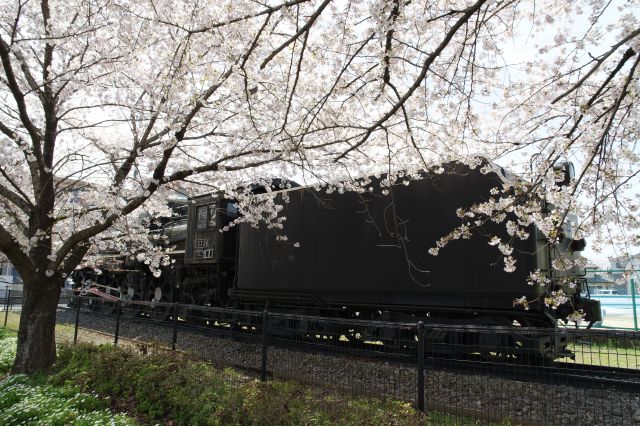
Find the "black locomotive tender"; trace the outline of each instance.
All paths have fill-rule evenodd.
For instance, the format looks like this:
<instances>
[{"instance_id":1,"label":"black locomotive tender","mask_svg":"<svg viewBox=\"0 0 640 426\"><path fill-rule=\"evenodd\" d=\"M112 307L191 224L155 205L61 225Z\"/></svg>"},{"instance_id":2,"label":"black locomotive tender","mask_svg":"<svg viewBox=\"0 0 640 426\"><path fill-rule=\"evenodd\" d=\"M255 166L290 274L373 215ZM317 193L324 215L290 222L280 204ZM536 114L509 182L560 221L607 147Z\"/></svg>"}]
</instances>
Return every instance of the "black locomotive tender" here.
<instances>
[{"instance_id":1,"label":"black locomotive tender","mask_svg":"<svg viewBox=\"0 0 640 426\"><path fill-rule=\"evenodd\" d=\"M113 310L115 300L122 299L125 314L167 319L171 312L170 306L156 302L178 302L183 304L263 310L267 305L270 311L342 318L458 325L496 325L512 327L514 331L506 337L512 344L540 357L550 359L567 355L565 338L558 334L528 336L519 332L519 326L557 328L557 318L565 316L572 309L582 309L590 323L601 319L599 302L581 297L583 279L575 289L563 288L571 299L571 303L552 311L543 304L544 289L526 284L529 272L538 269L548 272L559 289L562 279L550 267L552 260L561 255L571 257L584 248L584 242L565 237L558 246L550 247L541 232L531 226L528 239L515 241L516 272L507 273L498 252L487 244L487 234L508 238L503 225L488 224L468 239L453 241L434 257L426 251L437 240L460 224L456 209L487 200L493 187L499 186L507 177L503 171L485 174L456 163L447 165L445 173L424 173L424 179L393 185L390 191L383 191L377 179L372 179L372 191L363 193L317 191L313 188L295 186L282 190L277 197L288 196L288 203L283 203L284 229L276 230L244 224L219 232L239 215L234 201L219 194L200 195L181 207L186 210L186 218L166 224L161 230L176 262L156 278L142 265L124 261L104 267L100 276L89 270L76 271L74 278L77 285L96 297L90 304L99 309ZM376 328L368 328L370 336L365 331L333 330L343 338L392 341L399 336L375 336ZM437 336L446 343L468 343L466 334L452 331ZM533 301L527 311L514 306L513 300L524 295ZM264 187L254 187L254 193L264 192Z\"/></svg>"}]
</instances>

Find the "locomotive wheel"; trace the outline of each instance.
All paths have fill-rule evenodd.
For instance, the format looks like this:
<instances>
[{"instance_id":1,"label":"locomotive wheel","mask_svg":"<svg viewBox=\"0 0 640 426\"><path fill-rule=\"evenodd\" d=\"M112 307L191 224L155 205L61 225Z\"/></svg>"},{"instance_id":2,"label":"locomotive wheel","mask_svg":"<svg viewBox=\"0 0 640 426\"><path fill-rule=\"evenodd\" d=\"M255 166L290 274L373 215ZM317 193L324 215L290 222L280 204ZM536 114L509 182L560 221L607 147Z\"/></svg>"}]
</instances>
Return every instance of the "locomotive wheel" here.
<instances>
[{"instance_id":1,"label":"locomotive wheel","mask_svg":"<svg viewBox=\"0 0 640 426\"><path fill-rule=\"evenodd\" d=\"M107 315L114 313L115 309L115 303L103 300L97 297L88 299L88 305L90 310L98 314Z\"/></svg>"},{"instance_id":2,"label":"locomotive wheel","mask_svg":"<svg viewBox=\"0 0 640 426\"><path fill-rule=\"evenodd\" d=\"M200 326L204 327L211 326L215 323L215 319L207 314L204 314L200 311L195 311L191 310L188 314L187 321L188 323L196 326Z\"/></svg>"},{"instance_id":3,"label":"locomotive wheel","mask_svg":"<svg viewBox=\"0 0 640 426\"><path fill-rule=\"evenodd\" d=\"M125 293L122 298L122 308L121 312L122 316L129 318L134 318L138 316L141 312L141 305L134 302L140 300L140 297L133 287L128 287Z\"/></svg>"},{"instance_id":4,"label":"locomotive wheel","mask_svg":"<svg viewBox=\"0 0 640 426\"><path fill-rule=\"evenodd\" d=\"M149 312L152 319L158 321L164 321L169 319L171 313L171 309L170 307L162 306L156 306L152 307L150 312Z\"/></svg>"},{"instance_id":5,"label":"locomotive wheel","mask_svg":"<svg viewBox=\"0 0 640 426\"><path fill-rule=\"evenodd\" d=\"M483 333L478 336L478 341L474 342L479 346L479 352L482 358L489 361L510 362L515 362L527 364L534 363L538 363L537 359L542 354L532 353L524 349L516 336L517 328L513 326L513 320L505 317L481 317L482 325L492 326L513 327L513 334L504 334Z\"/></svg>"},{"instance_id":6,"label":"locomotive wheel","mask_svg":"<svg viewBox=\"0 0 640 426\"><path fill-rule=\"evenodd\" d=\"M494 361L505 362L510 360L514 361L518 358L516 355L516 351L515 347L511 348L509 347L503 347L501 348L484 348L479 352L483 360L488 361Z\"/></svg>"},{"instance_id":7,"label":"locomotive wheel","mask_svg":"<svg viewBox=\"0 0 640 426\"><path fill-rule=\"evenodd\" d=\"M185 320L189 325L202 326L207 326L211 318L211 322L214 322L209 312L197 308L191 308L187 309Z\"/></svg>"},{"instance_id":8,"label":"locomotive wheel","mask_svg":"<svg viewBox=\"0 0 640 426\"><path fill-rule=\"evenodd\" d=\"M169 319L170 314L171 316L172 307L168 305L155 305L155 303L169 303L171 300L171 292L165 290L164 292L161 286L156 286L151 299L152 304L150 308L149 315L153 320L162 321Z\"/></svg>"},{"instance_id":9,"label":"locomotive wheel","mask_svg":"<svg viewBox=\"0 0 640 426\"><path fill-rule=\"evenodd\" d=\"M71 296L68 304L67 305L68 308L76 308L78 303L81 303L81 301L78 296L74 296L76 295L72 296Z\"/></svg>"}]
</instances>

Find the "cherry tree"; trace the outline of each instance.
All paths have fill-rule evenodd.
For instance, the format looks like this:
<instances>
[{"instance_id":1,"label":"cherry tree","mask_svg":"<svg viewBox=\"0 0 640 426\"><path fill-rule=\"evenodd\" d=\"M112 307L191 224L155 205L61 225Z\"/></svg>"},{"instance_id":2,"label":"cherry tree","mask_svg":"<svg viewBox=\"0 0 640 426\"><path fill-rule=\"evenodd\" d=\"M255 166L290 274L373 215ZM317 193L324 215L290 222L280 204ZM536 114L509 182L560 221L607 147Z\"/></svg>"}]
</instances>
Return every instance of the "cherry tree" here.
<instances>
[{"instance_id":1,"label":"cherry tree","mask_svg":"<svg viewBox=\"0 0 640 426\"><path fill-rule=\"evenodd\" d=\"M300 1L263 6L254 2L221 4L210 10L207 5L168 2L164 4L99 1L44 2L18 1L1 5L0 57L2 61L0 124L2 140L0 249L12 262L24 280L24 299L14 371L32 372L52 364L55 357L54 325L57 300L63 281L89 252L116 246L124 252L148 249L151 245L137 218L141 209L162 213L154 199L162 198L162 188L206 172L221 174L206 179L213 184L244 170L283 159L283 150L268 138L250 130L243 120L245 94L251 91L244 71L270 21L278 21L285 7L295 7Z\"/></svg>"},{"instance_id":2,"label":"cherry tree","mask_svg":"<svg viewBox=\"0 0 640 426\"><path fill-rule=\"evenodd\" d=\"M167 214L161 200L174 188L198 192L204 187L232 192L242 184L267 176L295 177L309 183L350 181L355 177L384 172L391 175L432 168L453 160L483 168L482 157L515 170L522 179L497 190L488 202L458 211L471 229L486 220L504 221L511 236L522 235L522 228L534 222L554 244L564 223L570 220L576 237L590 233L603 237L615 236L620 245L638 242L637 197L630 189L638 175L637 110L640 26L637 1L395 0L347 1L316 0L230 1L208 2L100 0L35 1L21 0L0 4L0 126L2 158L0 172L0 249L23 276L25 297L19 334L15 372L31 372L50 366L55 358L55 313L62 280L90 254L109 248L126 255L147 252L155 269L168 260L150 242L141 213ZM577 165L577 178L565 186L556 185L555 163L569 159ZM444 229L442 241L424 243L432 255L466 231ZM488 240L504 254L506 270L514 267L507 242ZM551 213L542 213L539 199L549 199ZM338 190L358 190L357 184L341 183ZM517 215L517 222L506 220L506 213Z\"/></svg>"}]
</instances>

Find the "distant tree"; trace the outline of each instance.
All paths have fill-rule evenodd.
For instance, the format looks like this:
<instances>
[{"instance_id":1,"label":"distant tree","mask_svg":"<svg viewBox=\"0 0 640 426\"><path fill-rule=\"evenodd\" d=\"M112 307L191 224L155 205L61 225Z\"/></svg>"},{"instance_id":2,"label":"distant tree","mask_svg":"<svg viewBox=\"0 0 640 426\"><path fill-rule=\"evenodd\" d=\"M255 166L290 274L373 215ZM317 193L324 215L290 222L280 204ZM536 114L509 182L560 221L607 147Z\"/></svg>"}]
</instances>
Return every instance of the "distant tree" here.
<instances>
[{"instance_id":1,"label":"distant tree","mask_svg":"<svg viewBox=\"0 0 640 426\"><path fill-rule=\"evenodd\" d=\"M608 237L612 224L624 231L620 244L638 242L637 198L629 191L638 176L638 73L640 29L637 1L383 0L338 2L314 0L235 1L17 0L0 4L0 135L0 248L24 278L24 300L14 372L31 372L48 367L55 360L55 310L62 282L89 254L110 247L128 255L146 251L151 268L158 269L167 258L153 251L138 212L165 213L160 202L168 189L200 183L231 192L239 184L267 175L298 176L313 182L332 182L366 174L434 167L452 159L480 167L479 156L512 168L523 178L513 187L499 188L490 202L459 211L460 217L503 221L505 212L514 212L520 220L505 224L514 236L527 224L536 223L554 243L562 223L576 215L583 221L573 220L574 233ZM567 186L555 186L554 163L568 159L577 164L577 178ZM504 253L506 269L513 268L508 242L492 242ZM432 253L465 233L458 230L444 236ZM549 214L541 212L539 198L544 195L553 205Z\"/></svg>"}]
</instances>

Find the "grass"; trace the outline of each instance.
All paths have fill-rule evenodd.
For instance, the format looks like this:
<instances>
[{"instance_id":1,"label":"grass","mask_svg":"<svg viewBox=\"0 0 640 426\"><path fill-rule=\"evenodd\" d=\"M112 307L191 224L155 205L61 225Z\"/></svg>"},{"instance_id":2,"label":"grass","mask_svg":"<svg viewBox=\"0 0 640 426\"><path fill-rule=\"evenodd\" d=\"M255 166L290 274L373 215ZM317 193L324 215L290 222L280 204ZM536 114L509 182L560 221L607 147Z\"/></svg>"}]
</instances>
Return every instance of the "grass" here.
<instances>
[{"instance_id":1,"label":"grass","mask_svg":"<svg viewBox=\"0 0 640 426\"><path fill-rule=\"evenodd\" d=\"M73 346L63 343L59 346L58 360L54 368L45 375L34 377L14 376L0 380L0 424L110 424L135 424L134 418L142 424L198 425L366 425L372 424L419 425L475 424L474 419L436 412L425 414L415 411L410 404L398 401L362 398L288 381L259 382L233 370L220 370L182 354L163 351L149 351L145 356L130 348L112 347L110 337L82 330L81 338L109 345L82 344ZM577 354L576 362L637 368L638 348L632 346L621 347L620 342L603 341L587 345L579 342L571 343ZM8 372L15 353L15 334L0 330L0 378ZM73 326L57 325L56 331L59 342L72 341ZM17 329L19 315L9 312L8 329ZM510 425L506 420L492 425ZM130 417L110 413L127 412Z\"/></svg>"},{"instance_id":2,"label":"grass","mask_svg":"<svg viewBox=\"0 0 640 426\"><path fill-rule=\"evenodd\" d=\"M88 342L98 344L113 343L113 337L105 335L104 333L97 332L87 329L82 328L77 338L84 342ZM70 343L73 341L74 333L74 324L67 324L57 323L55 328L56 334L56 341L59 343ZM7 325L6 330L14 332L18 331L20 320L20 312L13 311L9 311L7 318ZM5 311L0 311L0 325L4 324ZM124 345L133 344L127 341L127 339L121 339L120 343Z\"/></svg>"},{"instance_id":3,"label":"grass","mask_svg":"<svg viewBox=\"0 0 640 426\"><path fill-rule=\"evenodd\" d=\"M109 345L99 346L83 344L74 347L62 346L57 365L49 375L49 383L67 386L77 386L85 390L111 396L112 408L118 411L126 411L144 424L199 425L379 425L435 425L476 424L474 419L435 412L424 414L413 409L412 404L399 401L357 397L319 387L312 387L291 381L275 380L260 382L232 369L219 370L208 364L177 353L158 351L143 355L126 348L115 348ZM509 420L491 424L504 426L512 424Z\"/></svg>"},{"instance_id":4,"label":"grass","mask_svg":"<svg viewBox=\"0 0 640 426\"><path fill-rule=\"evenodd\" d=\"M116 408L126 407L144 423L169 423L179 425L357 425L381 424L414 425L435 424L422 414L415 411L410 404L366 398L355 398L291 382L278 381L258 382L230 369L218 370L208 364L171 353L155 353L144 356L129 350L107 346L80 345L75 348L65 347L61 348L59 365L49 377L51 383L75 386L112 396ZM98 366L109 366L108 371Z\"/></svg>"},{"instance_id":5,"label":"grass","mask_svg":"<svg viewBox=\"0 0 640 426\"><path fill-rule=\"evenodd\" d=\"M19 375L6 377L0 381L0 424L95 425L111 424L120 425L148 424L195 425L365 425L378 424L401 425L435 425L460 424L461 418L432 412L428 416L414 410L410 404L397 401L354 397L289 381L276 381L260 382L231 369L219 370L210 365L175 353L155 352L144 355L127 348L116 348L110 345L83 344L75 346L60 344L57 363L49 372L31 377ZM15 335L10 332L0 331L0 377L7 374L15 353ZM113 415L111 411L128 413L129 417L121 414Z\"/></svg>"},{"instance_id":6,"label":"grass","mask_svg":"<svg viewBox=\"0 0 640 426\"><path fill-rule=\"evenodd\" d=\"M623 345L618 342L576 342L568 345L568 349L575 353L575 363L602 366L636 369L640 369L640 347L634 347L639 344L637 340L630 345Z\"/></svg>"},{"instance_id":7,"label":"grass","mask_svg":"<svg viewBox=\"0 0 640 426\"><path fill-rule=\"evenodd\" d=\"M100 425L114 425L118 426L137 425L137 422L123 414L111 414L109 402L104 399L88 393L80 392L79 386L50 384L47 375L38 375L30 377L23 375L8 376L15 355L17 338L13 332L0 328L0 425L75 425L79 426Z\"/></svg>"},{"instance_id":8,"label":"grass","mask_svg":"<svg viewBox=\"0 0 640 426\"><path fill-rule=\"evenodd\" d=\"M19 325L20 316L20 312L10 311L8 313L5 311L0 311L0 322L4 325L5 316L6 314L7 321L5 329L11 331L15 331L17 332Z\"/></svg>"},{"instance_id":9,"label":"grass","mask_svg":"<svg viewBox=\"0 0 640 426\"><path fill-rule=\"evenodd\" d=\"M15 356L16 350L17 338L15 334L5 329L0 328L0 378L2 378L8 374L13 363Z\"/></svg>"},{"instance_id":10,"label":"grass","mask_svg":"<svg viewBox=\"0 0 640 426\"><path fill-rule=\"evenodd\" d=\"M0 424L7 425L73 425L115 425L122 426L139 424L132 419L122 414L111 414L108 403L101 399L89 394L80 392L77 387L69 386L54 386L46 384L39 384L37 379L21 375L8 376L0 381Z\"/></svg>"}]
</instances>

